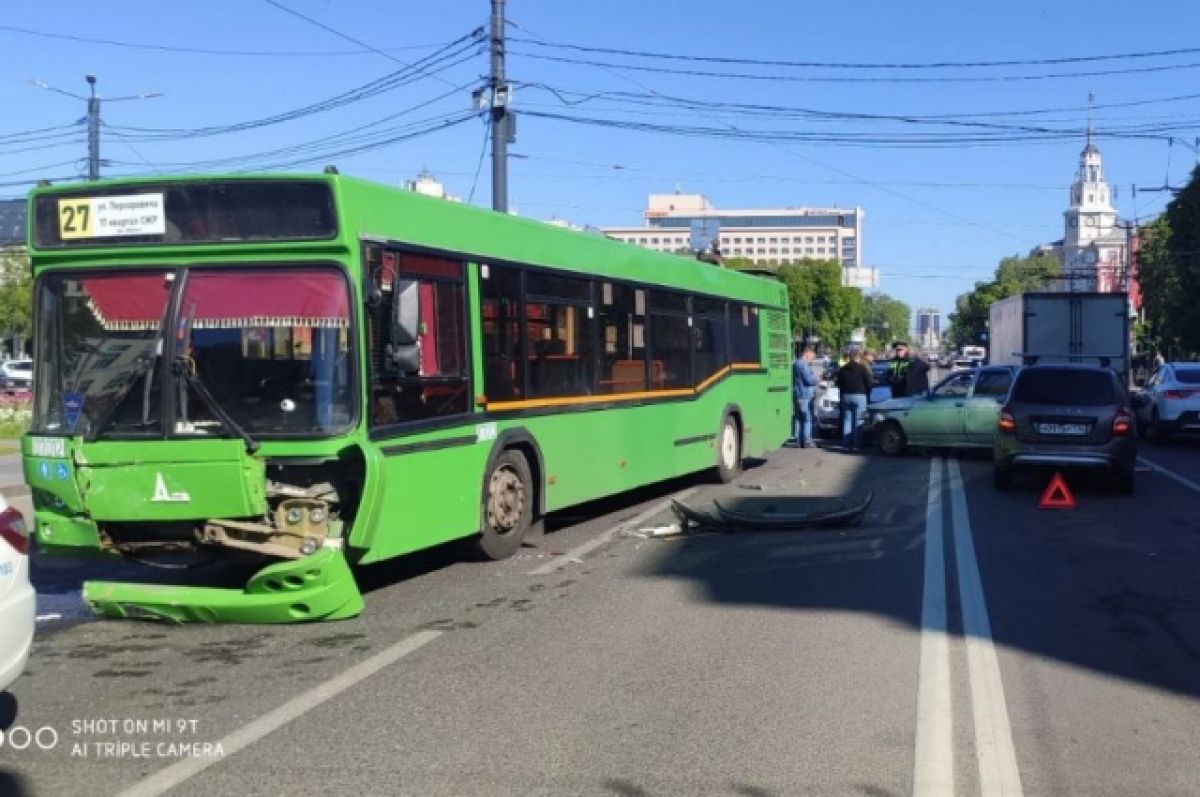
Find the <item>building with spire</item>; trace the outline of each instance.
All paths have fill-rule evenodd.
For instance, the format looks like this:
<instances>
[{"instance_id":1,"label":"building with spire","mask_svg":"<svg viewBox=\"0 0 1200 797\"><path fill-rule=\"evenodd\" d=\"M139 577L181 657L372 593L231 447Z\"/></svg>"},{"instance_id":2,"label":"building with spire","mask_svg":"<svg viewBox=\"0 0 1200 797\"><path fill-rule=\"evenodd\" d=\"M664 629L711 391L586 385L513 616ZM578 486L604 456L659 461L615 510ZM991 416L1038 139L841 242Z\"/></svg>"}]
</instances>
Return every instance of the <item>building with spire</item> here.
<instances>
[{"instance_id":1,"label":"building with spire","mask_svg":"<svg viewBox=\"0 0 1200 797\"><path fill-rule=\"evenodd\" d=\"M1040 247L1036 251L1057 255L1063 264L1062 290L1112 292L1129 290L1130 225L1121 222L1113 203L1113 192L1105 175L1102 155L1095 142L1090 116L1086 144L1080 154L1077 176L1070 189L1069 206L1064 212L1065 235L1062 241Z\"/></svg>"}]
</instances>

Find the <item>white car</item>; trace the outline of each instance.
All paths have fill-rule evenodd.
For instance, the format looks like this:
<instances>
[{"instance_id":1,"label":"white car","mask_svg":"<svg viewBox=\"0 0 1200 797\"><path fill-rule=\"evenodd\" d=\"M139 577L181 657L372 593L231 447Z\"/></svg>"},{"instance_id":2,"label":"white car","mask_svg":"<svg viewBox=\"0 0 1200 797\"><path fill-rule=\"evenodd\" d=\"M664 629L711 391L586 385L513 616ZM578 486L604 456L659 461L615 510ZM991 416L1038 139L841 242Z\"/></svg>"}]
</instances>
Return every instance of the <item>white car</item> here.
<instances>
[{"instance_id":1,"label":"white car","mask_svg":"<svg viewBox=\"0 0 1200 797\"><path fill-rule=\"evenodd\" d=\"M1147 381L1141 392L1135 396L1133 402L1139 431L1149 435L1154 441L1163 441L1178 432L1200 432L1200 362L1176 362L1163 364Z\"/></svg>"},{"instance_id":2,"label":"white car","mask_svg":"<svg viewBox=\"0 0 1200 797\"><path fill-rule=\"evenodd\" d=\"M29 579L29 537L21 513L0 496L0 691L5 690L24 670L31 648L35 622L36 603L35 593Z\"/></svg>"},{"instance_id":3,"label":"white car","mask_svg":"<svg viewBox=\"0 0 1200 797\"><path fill-rule=\"evenodd\" d=\"M28 389L32 387L33 371L33 360L11 360L0 364L0 387L10 389Z\"/></svg>"}]
</instances>

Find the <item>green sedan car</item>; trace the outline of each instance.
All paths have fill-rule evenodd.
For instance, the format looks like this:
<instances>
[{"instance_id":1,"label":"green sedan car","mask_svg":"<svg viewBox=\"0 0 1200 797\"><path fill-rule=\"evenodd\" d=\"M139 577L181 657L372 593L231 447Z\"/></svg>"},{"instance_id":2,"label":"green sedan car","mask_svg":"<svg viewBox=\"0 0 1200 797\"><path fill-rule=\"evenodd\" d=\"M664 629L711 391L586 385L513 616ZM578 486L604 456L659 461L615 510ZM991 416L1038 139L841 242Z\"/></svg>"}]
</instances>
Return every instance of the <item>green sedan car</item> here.
<instances>
[{"instance_id":1,"label":"green sedan car","mask_svg":"<svg viewBox=\"0 0 1200 797\"><path fill-rule=\"evenodd\" d=\"M869 405L867 415L868 431L884 454L898 456L911 446L957 448L992 448L999 410L1007 396L1017 369L1009 366L996 366L956 372L943 379L925 394L894 399Z\"/></svg>"}]
</instances>

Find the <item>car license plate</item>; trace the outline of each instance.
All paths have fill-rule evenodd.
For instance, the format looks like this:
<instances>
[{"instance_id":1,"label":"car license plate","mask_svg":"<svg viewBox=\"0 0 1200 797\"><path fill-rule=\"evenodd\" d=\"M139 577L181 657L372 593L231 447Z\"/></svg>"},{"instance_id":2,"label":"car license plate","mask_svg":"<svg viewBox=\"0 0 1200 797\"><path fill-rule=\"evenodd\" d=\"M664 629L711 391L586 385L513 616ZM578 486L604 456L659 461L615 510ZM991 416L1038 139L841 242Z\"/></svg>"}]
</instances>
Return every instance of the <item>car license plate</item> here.
<instances>
[{"instance_id":1,"label":"car license plate","mask_svg":"<svg viewBox=\"0 0 1200 797\"><path fill-rule=\"evenodd\" d=\"M1086 424L1075 424L1067 423L1063 424L1055 423L1038 423L1037 428L1039 433L1050 435L1086 435L1090 427Z\"/></svg>"}]
</instances>

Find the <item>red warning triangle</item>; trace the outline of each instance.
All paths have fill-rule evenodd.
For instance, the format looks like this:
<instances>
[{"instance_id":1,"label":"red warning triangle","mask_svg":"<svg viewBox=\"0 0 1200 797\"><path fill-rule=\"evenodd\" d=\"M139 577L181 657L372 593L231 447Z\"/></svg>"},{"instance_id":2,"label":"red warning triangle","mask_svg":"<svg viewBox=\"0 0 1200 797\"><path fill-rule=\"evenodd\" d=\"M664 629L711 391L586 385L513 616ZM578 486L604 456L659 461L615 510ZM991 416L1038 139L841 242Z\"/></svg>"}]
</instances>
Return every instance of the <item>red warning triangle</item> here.
<instances>
[{"instance_id":1,"label":"red warning triangle","mask_svg":"<svg viewBox=\"0 0 1200 797\"><path fill-rule=\"evenodd\" d=\"M1038 504L1038 509L1076 509L1076 502L1060 472L1056 473L1043 494Z\"/></svg>"}]
</instances>

